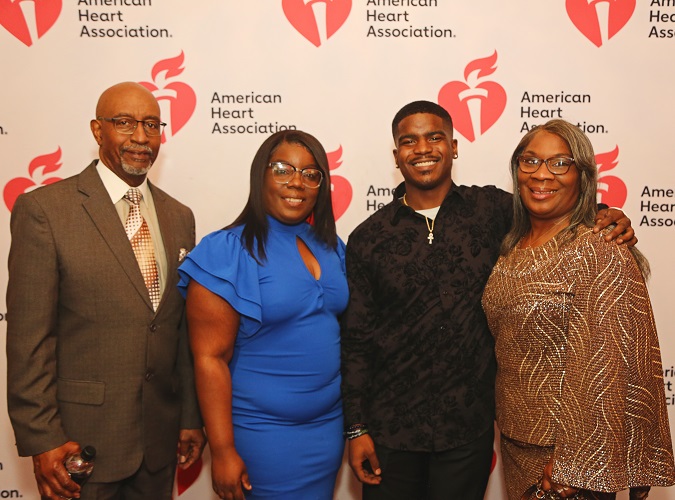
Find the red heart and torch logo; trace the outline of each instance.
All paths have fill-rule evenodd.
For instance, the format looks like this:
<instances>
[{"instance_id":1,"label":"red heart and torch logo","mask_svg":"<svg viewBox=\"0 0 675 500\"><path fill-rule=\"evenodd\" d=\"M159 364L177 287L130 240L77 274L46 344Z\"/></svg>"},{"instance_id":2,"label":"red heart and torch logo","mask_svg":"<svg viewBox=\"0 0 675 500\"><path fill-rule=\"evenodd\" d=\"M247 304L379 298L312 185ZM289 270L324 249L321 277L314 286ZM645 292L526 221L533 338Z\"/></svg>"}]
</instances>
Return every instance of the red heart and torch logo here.
<instances>
[{"instance_id":1,"label":"red heart and torch logo","mask_svg":"<svg viewBox=\"0 0 675 500\"><path fill-rule=\"evenodd\" d=\"M604 153L596 154L595 158L598 169L598 187L599 201L611 207L623 207L627 198L627 187L623 180L616 176L611 175L607 175L607 172L613 169L619 164L617 160L619 151L618 145L611 151Z\"/></svg>"},{"instance_id":2,"label":"red heart and torch logo","mask_svg":"<svg viewBox=\"0 0 675 500\"><path fill-rule=\"evenodd\" d=\"M601 47L603 43L603 31L605 31L607 40L611 39L625 26L632 16L636 7L636 0L566 0L566 9L570 19L577 29L597 47Z\"/></svg>"},{"instance_id":3,"label":"red heart and torch logo","mask_svg":"<svg viewBox=\"0 0 675 500\"><path fill-rule=\"evenodd\" d=\"M336 150L331 152L327 152L327 156L331 173L331 185L332 193L331 193L333 209L335 220L337 220L345 213L351 202L353 191L350 182L342 176L336 175L333 172L341 166L342 147L341 146Z\"/></svg>"},{"instance_id":4,"label":"red heart and torch logo","mask_svg":"<svg viewBox=\"0 0 675 500\"><path fill-rule=\"evenodd\" d=\"M439 92L438 99L439 104L449 112L453 120L454 129L470 142L474 141L478 135L482 135L495 124L505 109L507 98L505 90L499 83L485 78L496 72L497 51L491 56L472 61L465 67L464 74L465 81L451 81L444 85Z\"/></svg>"},{"instance_id":5,"label":"red heart and torch logo","mask_svg":"<svg viewBox=\"0 0 675 500\"><path fill-rule=\"evenodd\" d=\"M62 0L0 0L0 25L16 38L27 46L30 46L40 38L54 25L60 14L62 6Z\"/></svg>"},{"instance_id":6,"label":"red heart and torch logo","mask_svg":"<svg viewBox=\"0 0 675 500\"><path fill-rule=\"evenodd\" d=\"M173 136L183 128L191 117L196 107L196 95L193 89L185 83L174 79L183 72L184 53L182 52L176 57L158 61L151 70L152 82L138 82L152 92L160 105L163 121L168 122L162 135L162 143L165 143L168 138Z\"/></svg>"},{"instance_id":7,"label":"red heart and torch logo","mask_svg":"<svg viewBox=\"0 0 675 500\"><path fill-rule=\"evenodd\" d=\"M62 152L60 146L55 152L39 156L33 159L28 166L28 177L16 177L10 180L5 186L3 190L3 198L6 206L11 211L18 196L43 185L47 185L61 180L61 178L49 175L58 170L63 165L60 163Z\"/></svg>"},{"instance_id":8,"label":"red heart and torch logo","mask_svg":"<svg viewBox=\"0 0 675 500\"><path fill-rule=\"evenodd\" d=\"M317 47L321 46L324 42L335 34L348 18L352 4L351 0L282 0L282 8L287 19L296 30L309 41Z\"/></svg>"}]
</instances>

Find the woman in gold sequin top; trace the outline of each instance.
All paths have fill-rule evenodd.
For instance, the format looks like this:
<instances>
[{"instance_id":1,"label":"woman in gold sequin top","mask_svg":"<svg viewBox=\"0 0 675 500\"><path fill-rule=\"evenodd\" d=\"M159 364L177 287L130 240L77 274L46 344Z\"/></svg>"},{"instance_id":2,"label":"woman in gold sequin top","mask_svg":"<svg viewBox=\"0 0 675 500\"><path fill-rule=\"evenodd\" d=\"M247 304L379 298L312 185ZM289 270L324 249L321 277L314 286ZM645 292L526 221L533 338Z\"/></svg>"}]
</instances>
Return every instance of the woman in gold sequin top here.
<instances>
[{"instance_id":1,"label":"woman in gold sequin top","mask_svg":"<svg viewBox=\"0 0 675 500\"><path fill-rule=\"evenodd\" d=\"M646 498L651 486L671 486L675 477L658 339L645 280L650 268L638 250L609 242L592 230L596 210L597 172L592 145L579 128L563 120L552 120L526 134L510 158L514 187L514 223L503 243L499 259L486 286L482 301L494 339L498 366L496 385L497 422L501 432L502 459L509 500L519 500L528 488L541 498L615 498L617 491L631 488L631 499Z\"/></svg>"}]
</instances>

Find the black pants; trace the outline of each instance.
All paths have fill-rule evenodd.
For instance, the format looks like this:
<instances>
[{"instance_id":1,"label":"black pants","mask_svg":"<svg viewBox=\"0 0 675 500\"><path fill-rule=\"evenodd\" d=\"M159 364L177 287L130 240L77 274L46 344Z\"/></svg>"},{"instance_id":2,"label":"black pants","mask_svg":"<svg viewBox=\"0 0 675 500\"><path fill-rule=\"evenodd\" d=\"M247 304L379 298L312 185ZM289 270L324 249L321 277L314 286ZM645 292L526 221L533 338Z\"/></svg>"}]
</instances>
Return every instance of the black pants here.
<instances>
[{"instance_id":1,"label":"black pants","mask_svg":"<svg viewBox=\"0 0 675 500\"><path fill-rule=\"evenodd\" d=\"M478 439L460 447L442 452L416 452L396 450L376 445L376 451L382 472L382 482L378 485L363 485L363 500L483 500L489 478L493 454L494 431L491 429Z\"/></svg>"}]
</instances>

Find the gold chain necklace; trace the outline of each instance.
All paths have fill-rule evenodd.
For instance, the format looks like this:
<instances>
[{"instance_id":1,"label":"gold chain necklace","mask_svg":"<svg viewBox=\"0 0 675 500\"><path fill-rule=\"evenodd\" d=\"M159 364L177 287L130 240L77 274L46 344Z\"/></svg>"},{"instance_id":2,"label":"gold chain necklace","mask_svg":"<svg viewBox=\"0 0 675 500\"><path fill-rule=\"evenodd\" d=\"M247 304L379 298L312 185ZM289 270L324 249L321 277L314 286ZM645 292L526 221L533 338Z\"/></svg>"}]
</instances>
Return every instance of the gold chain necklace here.
<instances>
[{"instance_id":1,"label":"gold chain necklace","mask_svg":"<svg viewBox=\"0 0 675 500\"><path fill-rule=\"evenodd\" d=\"M560 226L563 222L568 221L568 217L566 216L559 220L554 223L553 226L546 231L534 240L532 240L532 232L531 228L527 236L527 244L521 245L526 248L530 248L534 247L537 243L550 234Z\"/></svg>"},{"instance_id":2,"label":"gold chain necklace","mask_svg":"<svg viewBox=\"0 0 675 500\"><path fill-rule=\"evenodd\" d=\"M435 223L435 219L429 219L426 215L420 214L424 216L425 220L429 233L427 237L430 246L433 242L434 237L433 232ZM406 199L406 194L404 193L402 200L404 205L409 207L409 206Z\"/></svg>"}]
</instances>

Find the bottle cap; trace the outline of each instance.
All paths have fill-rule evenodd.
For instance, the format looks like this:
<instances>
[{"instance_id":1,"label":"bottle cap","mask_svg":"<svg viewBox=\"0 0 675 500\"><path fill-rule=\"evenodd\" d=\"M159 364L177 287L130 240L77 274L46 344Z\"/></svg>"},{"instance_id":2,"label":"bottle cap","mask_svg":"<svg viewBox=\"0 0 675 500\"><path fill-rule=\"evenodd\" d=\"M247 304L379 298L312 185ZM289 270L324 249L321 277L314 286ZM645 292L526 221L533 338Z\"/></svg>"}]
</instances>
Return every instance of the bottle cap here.
<instances>
[{"instance_id":1,"label":"bottle cap","mask_svg":"<svg viewBox=\"0 0 675 500\"><path fill-rule=\"evenodd\" d=\"M86 461L90 461L94 459L96 455L96 450L94 446L89 445L87 446L86 446L82 449L81 454L82 459Z\"/></svg>"}]
</instances>

